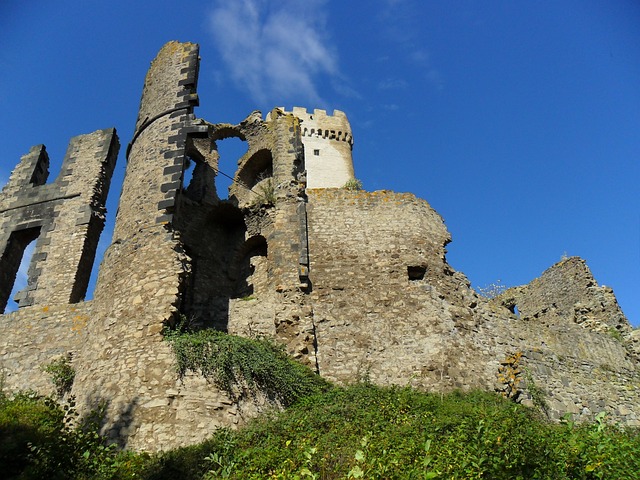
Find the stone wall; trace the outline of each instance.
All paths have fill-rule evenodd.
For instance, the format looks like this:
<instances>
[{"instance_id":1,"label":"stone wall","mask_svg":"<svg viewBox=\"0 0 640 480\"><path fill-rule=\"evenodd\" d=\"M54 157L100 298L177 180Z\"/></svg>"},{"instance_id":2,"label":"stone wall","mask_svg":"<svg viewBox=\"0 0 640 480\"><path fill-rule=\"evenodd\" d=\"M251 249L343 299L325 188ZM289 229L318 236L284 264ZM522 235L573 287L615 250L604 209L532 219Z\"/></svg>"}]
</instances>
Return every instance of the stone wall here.
<instances>
[{"instance_id":1,"label":"stone wall","mask_svg":"<svg viewBox=\"0 0 640 480\"><path fill-rule=\"evenodd\" d=\"M426 202L411 195L385 191L371 192L330 189L309 191L310 277L314 286L312 292L314 319L318 340L318 361L321 374L335 380L346 382L366 376L376 383L404 383L408 381L424 384L464 382L449 376L443 369L448 369L453 346L449 338L458 330L446 297L456 295L456 283L469 284L463 276L456 274L445 262L445 246L451 239L440 217Z\"/></svg>"},{"instance_id":2,"label":"stone wall","mask_svg":"<svg viewBox=\"0 0 640 480\"><path fill-rule=\"evenodd\" d=\"M630 332L629 325L619 306L611 288L598 285L584 260L577 257L572 257L563 260L546 271L528 285L511 289L500 296L500 302L512 311L516 311L523 320L535 320L542 324L554 324L560 319L568 319L592 330L621 336Z\"/></svg>"},{"instance_id":3,"label":"stone wall","mask_svg":"<svg viewBox=\"0 0 640 480\"><path fill-rule=\"evenodd\" d=\"M136 130L128 149L128 162L112 244L106 252L101 266L94 297L94 317L88 328L89 341L84 344L78 356L78 370L73 392L86 410L104 400L108 403L105 431L111 438L131 448L164 449L201 440L213 429L222 425L233 425L243 410L224 394L197 377L178 380L171 346L162 340L162 328L174 322L181 305L191 270L191 259L185 251L180 234L173 226L183 188L183 173L187 166L188 138L207 136L209 127L196 120L192 113L197 101L195 87L197 83L198 45L169 42L154 61L146 78Z\"/></svg>"},{"instance_id":4,"label":"stone wall","mask_svg":"<svg viewBox=\"0 0 640 480\"><path fill-rule=\"evenodd\" d=\"M71 355L73 364L75 364L83 344L87 342L87 326L91 318L92 302L82 302L74 305L40 306L24 307L15 312L0 316L1 325L0 346L0 373L3 377L4 387L7 391L19 391L34 390L46 395L54 395L54 387L49 375L43 371L43 367L55 360Z\"/></svg>"},{"instance_id":5,"label":"stone wall","mask_svg":"<svg viewBox=\"0 0 640 480\"><path fill-rule=\"evenodd\" d=\"M153 62L146 79L136 129L127 151L128 163L113 240L101 263L93 301L67 304L81 299L78 278L69 273L90 262L76 256L62 239L41 235L33 262L59 263L43 286L71 288L62 296L50 292L50 304L43 295L35 305L0 317L0 363L7 388L52 393L53 388L41 366L70 353L76 376L72 391L84 412L103 402L107 405L104 430L111 440L129 448L155 451L202 441L220 426L235 426L274 406L263 398L234 400L194 372L179 380L171 347L163 338L162 331L184 316L194 328L213 327L244 336L270 335L292 355L329 379L343 384L365 379L381 385L410 385L430 391L479 388L502 392L515 400L531 404L546 395L548 415L556 419L568 412L584 420L603 410L625 424L640 425L640 336L629 326L610 289L598 286L583 260L571 257L550 268L538 279L489 301L472 290L466 277L446 263L446 245L452 240L441 218L425 201L406 193L351 191L338 188L311 188L314 169L308 141L310 122L322 122L322 142L341 142L350 164L351 137L346 118L294 109L293 115L276 108L264 119L255 111L239 124L211 123L195 117L198 58L198 45L169 42ZM90 251L98 237L83 229L101 215L117 143L113 131L100 131L72 142L70 159L88 157L91 167L72 169L67 161L60 182L46 186L47 159L43 149L34 149L21 163L0 196L0 246L16 231L78 232L86 240L82 252ZM232 136L247 142L247 153L240 158L228 201L220 199L214 184L219 160L216 141ZM4 253L0 291L8 297L6 290L16 259ZM507 385L497 375L509 367L518 371L518 382ZM91 198L68 188L76 177L90 187ZM17 252L32 238L26 234L15 239ZM184 176L191 164L194 173L188 186ZM19 211L41 223L17 216Z\"/></svg>"},{"instance_id":6,"label":"stone wall","mask_svg":"<svg viewBox=\"0 0 640 480\"><path fill-rule=\"evenodd\" d=\"M116 131L109 129L75 137L70 142L60 173L55 182L47 184L49 158L43 145L33 147L13 172L8 183L0 193L0 312L4 312L25 249L30 242L36 240L35 248L29 265L27 286L15 295L19 306L75 303L84 300L100 234L104 226L106 198L119 147Z\"/></svg>"},{"instance_id":7,"label":"stone wall","mask_svg":"<svg viewBox=\"0 0 640 480\"><path fill-rule=\"evenodd\" d=\"M638 363L633 347L634 336L610 289L599 287L582 259L574 258L558 263L529 285L510 290L492 302L474 293L464 275L455 271L446 263L445 246L451 239L440 217L427 203L411 195L388 192L357 192L330 190L308 190L311 296L319 373L344 384L363 377L379 384L408 384L429 390L481 388L503 390L497 376L505 359L520 353L521 379L516 399L532 403L531 381L547 396L549 416L557 419L568 413L587 420L601 410L624 423L638 426L640 418L640 391Z\"/></svg>"}]
</instances>

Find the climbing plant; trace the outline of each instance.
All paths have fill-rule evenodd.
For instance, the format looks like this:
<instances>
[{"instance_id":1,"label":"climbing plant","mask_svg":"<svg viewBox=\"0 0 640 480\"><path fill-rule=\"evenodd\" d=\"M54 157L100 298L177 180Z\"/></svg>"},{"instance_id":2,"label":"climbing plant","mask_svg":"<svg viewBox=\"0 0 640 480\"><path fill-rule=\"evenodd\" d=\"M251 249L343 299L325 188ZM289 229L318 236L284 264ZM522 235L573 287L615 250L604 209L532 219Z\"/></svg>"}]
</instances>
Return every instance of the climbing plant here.
<instances>
[{"instance_id":1,"label":"climbing plant","mask_svg":"<svg viewBox=\"0 0 640 480\"><path fill-rule=\"evenodd\" d=\"M69 354L54 360L42 367L42 370L51 376L51 380L55 387L58 397L62 398L65 394L70 392L75 378L75 370L71 364L72 356L70 352Z\"/></svg>"},{"instance_id":2,"label":"climbing plant","mask_svg":"<svg viewBox=\"0 0 640 480\"><path fill-rule=\"evenodd\" d=\"M178 374L183 377L187 371L197 372L209 379L217 386L233 397L260 392L286 406L291 404L303 396L324 390L328 383L308 368L290 358L282 348L265 338L251 339L236 336L210 329L192 332L168 331L164 336L171 344L176 356Z\"/></svg>"}]
</instances>

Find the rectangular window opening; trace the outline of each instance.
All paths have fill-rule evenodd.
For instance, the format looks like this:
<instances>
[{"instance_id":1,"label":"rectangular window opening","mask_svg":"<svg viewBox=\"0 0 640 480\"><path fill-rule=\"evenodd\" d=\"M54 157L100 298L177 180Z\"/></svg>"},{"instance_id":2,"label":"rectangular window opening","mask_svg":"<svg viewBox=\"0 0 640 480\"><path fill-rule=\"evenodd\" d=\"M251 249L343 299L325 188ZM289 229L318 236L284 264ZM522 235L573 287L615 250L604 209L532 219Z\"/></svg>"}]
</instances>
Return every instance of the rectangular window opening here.
<instances>
[{"instance_id":1,"label":"rectangular window opening","mask_svg":"<svg viewBox=\"0 0 640 480\"><path fill-rule=\"evenodd\" d=\"M427 270L426 266L420 265L416 266L408 266L407 269L408 279L411 281L423 280Z\"/></svg>"}]
</instances>

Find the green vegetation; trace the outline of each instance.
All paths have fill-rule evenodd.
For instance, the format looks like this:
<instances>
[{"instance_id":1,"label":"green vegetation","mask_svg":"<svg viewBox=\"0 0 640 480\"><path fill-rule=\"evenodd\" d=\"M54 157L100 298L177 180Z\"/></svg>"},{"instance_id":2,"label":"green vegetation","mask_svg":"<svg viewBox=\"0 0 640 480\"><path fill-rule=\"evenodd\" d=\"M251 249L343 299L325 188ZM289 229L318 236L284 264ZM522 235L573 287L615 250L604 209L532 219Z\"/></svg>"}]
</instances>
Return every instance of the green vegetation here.
<instances>
[{"instance_id":1,"label":"green vegetation","mask_svg":"<svg viewBox=\"0 0 640 480\"><path fill-rule=\"evenodd\" d=\"M534 406L548 418L549 418L549 408L545 391L541 387L536 384L529 370L525 370L526 376L527 389L531 397L532 402Z\"/></svg>"},{"instance_id":2,"label":"green vegetation","mask_svg":"<svg viewBox=\"0 0 640 480\"><path fill-rule=\"evenodd\" d=\"M610 327L607 331L607 334L612 338L620 342L624 342L624 338L621 332L614 327Z\"/></svg>"},{"instance_id":3,"label":"green vegetation","mask_svg":"<svg viewBox=\"0 0 640 480\"><path fill-rule=\"evenodd\" d=\"M0 460L5 478L136 479L351 479L632 479L640 469L640 432L636 429L623 429L609 424L601 413L592 424L576 425L567 420L560 424L549 423L539 412L489 392L430 394L403 387L381 388L365 382L347 387L330 386L309 370L286 357L282 350L265 340L249 340L211 331L184 333L175 331L166 333L178 356L179 372L197 370L225 388L256 388L290 406L283 412L272 411L237 431L222 429L202 444L152 455L121 452L106 446L98 433L99 411L86 420L77 419L72 406L64 408L49 399L23 394L10 398L0 393Z\"/></svg>"},{"instance_id":4,"label":"green vegetation","mask_svg":"<svg viewBox=\"0 0 640 480\"><path fill-rule=\"evenodd\" d=\"M120 478L120 472L133 468L136 463L140 464L146 456L117 451L115 446L107 446L99 432L102 417L98 409L84 418L78 418L72 401L64 406L49 398L41 397L31 393L21 393L10 397L0 392L0 462L2 479L63 479Z\"/></svg>"},{"instance_id":5,"label":"green vegetation","mask_svg":"<svg viewBox=\"0 0 640 480\"><path fill-rule=\"evenodd\" d=\"M361 181L357 179L353 178L351 178L344 184L343 188L347 190L358 191L363 189L363 185Z\"/></svg>"},{"instance_id":6,"label":"green vegetation","mask_svg":"<svg viewBox=\"0 0 640 480\"><path fill-rule=\"evenodd\" d=\"M283 349L267 339L251 339L230 335L214 330L202 330L194 332L183 332L178 329L165 332L165 337L172 345L176 356L178 372L181 377L189 370L199 373L209 379L217 386L229 394L232 398L260 392L286 406L291 404L303 396L318 392L327 388L328 383L309 369L289 357Z\"/></svg>"},{"instance_id":7,"label":"green vegetation","mask_svg":"<svg viewBox=\"0 0 640 480\"><path fill-rule=\"evenodd\" d=\"M258 175L256 184L257 186L257 196L254 200L253 205L263 205L272 206L276 204L275 185L272 176L266 173Z\"/></svg>"},{"instance_id":8,"label":"green vegetation","mask_svg":"<svg viewBox=\"0 0 640 480\"><path fill-rule=\"evenodd\" d=\"M57 395L61 398L66 394L70 392L75 378L75 370L71 364L72 355L70 354L59 358L42 367L42 370L51 376L51 380L55 387Z\"/></svg>"},{"instance_id":9,"label":"green vegetation","mask_svg":"<svg viewBox=\"0 0 640 480\"><path fill-rule=\"evenodd\" d=\"M210 478L363 478L389 479L426 478L558 479L581 478L632 478L640 467L640 439L636 431L626 431L607 426L601 416L595 425L578 427L570 423L554 425L542 420L531 410L489 393L474 392L469 394L454 393L443 396L425 394L406 388L379 388L365 383L344 389L336 389L303 400L279 416L258 420L240 432L220 432L209 441L197 447L185 450L186 456L205 458L196 469L195 479L207 468ZM160 458L157 466L172 471L182 469L183 456L173 452ZM155 478L171 478L158 474Z\"/></svg>"}]
</instances>

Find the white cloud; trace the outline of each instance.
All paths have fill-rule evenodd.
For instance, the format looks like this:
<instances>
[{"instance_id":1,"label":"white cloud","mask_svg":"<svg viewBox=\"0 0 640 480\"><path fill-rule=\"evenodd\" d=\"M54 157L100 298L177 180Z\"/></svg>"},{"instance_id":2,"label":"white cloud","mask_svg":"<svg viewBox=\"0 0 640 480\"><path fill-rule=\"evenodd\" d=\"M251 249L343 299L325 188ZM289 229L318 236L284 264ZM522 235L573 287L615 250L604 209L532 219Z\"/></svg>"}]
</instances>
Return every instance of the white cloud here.
<instances>
[{"instance_id":1,"label":"white cloud","mask_svg":"<svg viewBox=\"0 0 640 480\"><path fill-rule=\"evenodd\" d=\"M383 80L378 83L378 90L382 90L403 89L408 87L408 84L406 80L399 78L388 78Z\"/></svg>"},{"instance_id":2,"label":"white cloud","mask_svg":"<svg viewBox=\"0 0 640 480\"><path fill-rule=\"evenodd\" d=\"M430 68L425 77L430 82L439 90L442 90L444 87L444 78L441 72L434 68Z\"/></svg>"},{"instance_id":3,"label":"white cloud","mask_svg":"<svg viewBox=\"0 0 640 480\"><path fill-rule=\"evenodd\" d=\"M410 53L410 59L417 65L425 66L430 64L429 63L430 56L429 52L424 49L417 49Z\"/></svg>"},{"instance_id":4,"label":"white cloud","mask_svg":"<svg viewBox=\"0 0 640 480\"><path fill-rule=\"evenodd\" d=\"M411 0L382 0L381 9L377 17L380 28L380 32L394 48L394 61L402 61L414 71L413 77L425 79L437 89L442 90L445 85L445 79L438 69L434 67L428 47L424 30L420 20L424 12L424 6L422 2ZM401 86L393 83L389 79L378 84L378 89L387 90ZM383 56L378 59L382 61L390 60L390 56Z\"/></svg>"},{"instance_id":5,"label":"white cloud","mask_svg":"<svg viewBox=\"0 0 640 480\"><path fill-rule=\"evenodd\" d=\"M233 80L246 87L254 99L261 103L279 103L291 99L302 99L315 104L322 103L318 89L318 77L325 74L334 77L339 77L336 53L328 42L322 8L326 2L322 0L283 0L276 2L265 0L235 0L231 1L216 1L209 19L210 29L222 58Z\"/></svg>"}]
</instances>

